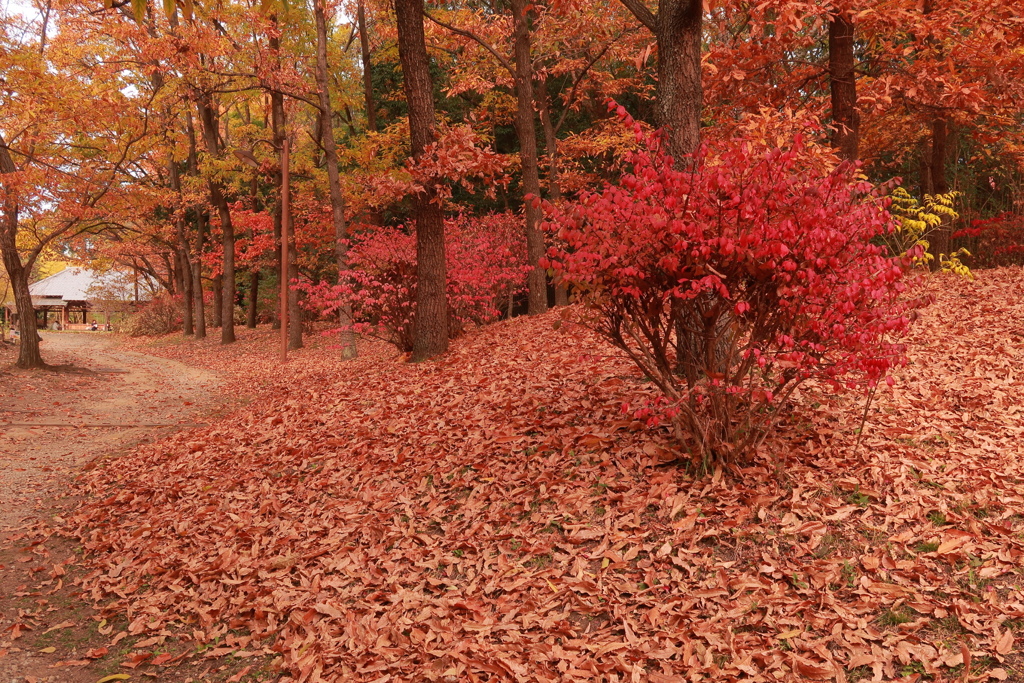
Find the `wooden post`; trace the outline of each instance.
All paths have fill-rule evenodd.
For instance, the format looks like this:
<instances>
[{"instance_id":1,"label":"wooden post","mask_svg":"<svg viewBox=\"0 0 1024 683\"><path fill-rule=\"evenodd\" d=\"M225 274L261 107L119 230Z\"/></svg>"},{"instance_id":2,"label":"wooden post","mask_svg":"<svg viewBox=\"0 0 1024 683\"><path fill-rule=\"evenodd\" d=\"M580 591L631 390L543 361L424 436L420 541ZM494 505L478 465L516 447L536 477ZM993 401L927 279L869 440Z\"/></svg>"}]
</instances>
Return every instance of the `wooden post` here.
<instances>
[{"instance_id":1,"label":"wooden post","mask_svg":"<svg viewBox=\"0 0 1024 683\"><path fill-rule=\"evenodd\" d=\"M280 301L281 336L280 357L282 362L287 361L288 343L288 300L289 244L290 210L289 203L290 185L289 162L289 147L287 137L282 142L281 162L282 172L281 207L281 267L280 278L281 282Z\"/></svg>"}]
</instances>

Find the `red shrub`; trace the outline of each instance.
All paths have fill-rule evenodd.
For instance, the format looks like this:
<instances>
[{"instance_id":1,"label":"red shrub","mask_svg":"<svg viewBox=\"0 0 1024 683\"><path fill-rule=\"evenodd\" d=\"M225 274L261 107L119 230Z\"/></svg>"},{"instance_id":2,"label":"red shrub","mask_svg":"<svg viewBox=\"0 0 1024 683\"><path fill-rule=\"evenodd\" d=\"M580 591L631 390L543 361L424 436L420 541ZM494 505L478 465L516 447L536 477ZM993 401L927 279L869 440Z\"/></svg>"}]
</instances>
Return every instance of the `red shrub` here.
<instances>
[{"instance_id":1,"label":"red shrub","mask_svg":"<svg viewBox=\"0 0 1024 683\"><path fill-rule=\"evenodd\" d=\"M879 381L901 359L902 348L891 341L909 323L900 299L907 262L886 256L871 240L891 227L884 200L870 184L856 179L854 166L836 166L832 156L797 137L789 150L772 148L760 139L744 139L704 151L688 171L677 170L659 148L659 137L646 138L621 107L619 114L646 146L625 158L632 168L619 182L560 211L548 206L549 226L568 246L550 249L546 265L586 303L587 323L624 352L656 383L664 397L635 412L653 422L668 417L681 441L703 464L741 454L758 445L773 425L781 405L798 384L812 377L838 387Z\"/></svg>"},{"instance_id":2,"label":"red shrub","mask_svg":"<svg viewBox=\"0 0 1024 683\"><path fill-rule=\"evenodd\" d=\"M325 283L309 288L309 305L325 314L334 312L342 301L352 305L355 331L387 341L406 353L411 351L416 293L416 252L415 235L406 233L403 228L379 228L364 236L348 252L351 269L342 283L336 286ZM458 217L446 220L447 291L450 319L449 330L453 338L461 334L469 326L487 323L499 317L501 304L524 287L528 269L525 241L520 218L511 214L495 214L478 218Z\"/></svg>"},{"instance_id":3,"label":"red shrub","mask_svg":"<svg viewBox=\"0 0 1024 683\"><path fill-rule=\"evenodd\" d=\"M953 238L961 241L970 253L970 265L975 268L997 267L1011 265L1024 265L1024 216L1009 212L1005 212L990 218L972 220L969 226L953 233Z\"/></svg>"}]
</instances>

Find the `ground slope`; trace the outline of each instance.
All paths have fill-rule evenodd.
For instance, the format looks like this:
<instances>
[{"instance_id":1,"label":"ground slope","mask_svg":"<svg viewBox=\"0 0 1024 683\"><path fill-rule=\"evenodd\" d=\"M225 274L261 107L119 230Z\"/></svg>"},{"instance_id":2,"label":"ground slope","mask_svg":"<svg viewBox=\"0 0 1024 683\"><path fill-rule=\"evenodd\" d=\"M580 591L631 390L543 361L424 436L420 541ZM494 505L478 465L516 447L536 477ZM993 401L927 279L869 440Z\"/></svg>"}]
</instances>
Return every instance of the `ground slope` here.
<instances>
[{"instance_id":1,"label":"ground slope","mask_svg":"<svg viewBox=\"0 0 1024 683\"><path fill-rule=\"evenodd\" d=\"M553 330L557 314L502 323L474 333L440 361L410 366L377 347L354 363L338 364L329 349L300 352L283 368L259 337L228 351L178 343L152 351L216 366L257 397L252 406L211 427L178 434L85 475L81 486L91 499L73 521L93 569L84 582L110 613L127 612L130 635L158 633L243 658L262 654L299 681L510 680L891 680L903 677L1024 679L1018 644L1023 622L1024 489L1021 379L1024 375L1024 273L1013 269L983 272L976 283L934 278L927 286L937 297L913 330L910 363L874 401L858 448L863 401L804 391L773 445L750 464L701 478L669 463L664 433L628 421L619 407L651 389L614 352L571 324Z\"/></svg>"}]
</instances>

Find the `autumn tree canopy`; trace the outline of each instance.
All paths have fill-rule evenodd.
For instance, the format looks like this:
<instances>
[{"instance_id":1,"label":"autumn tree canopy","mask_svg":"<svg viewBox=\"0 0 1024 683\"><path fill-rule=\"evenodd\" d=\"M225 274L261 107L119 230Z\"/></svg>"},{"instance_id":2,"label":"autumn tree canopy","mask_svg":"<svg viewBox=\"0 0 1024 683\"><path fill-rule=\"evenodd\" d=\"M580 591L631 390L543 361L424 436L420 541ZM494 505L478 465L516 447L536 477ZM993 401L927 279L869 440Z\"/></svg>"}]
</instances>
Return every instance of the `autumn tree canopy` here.
<instances>
[{"instance_id":1,"label":"autumn tree canopy","mask_svg":"<svg viewBox=\"0 0 1024 683\"><path fill-rule=\"evenodd\" d=\"M289 332L292 349L302 345L303 326L330 313L344 333L342 358L354 356L352 302L315 308L305 293L311 287L348 282L348 250L381 234L418 234L419 359L441 353L453 331L444 299L445 268L466 269L444 250L446 219L506 214L520 218L529 268L520 284L478 283L508 297L505 314L536 313L567 301L567 290L539 262L560 238L542 232L539 200L570 202L618 177L623 154L636 149L636 139L607 112L611 97L646 130L659 129L680 169L703 142L718 144L750 134L752 116L764 141L787 148L796 132L859 167L873 183L899 183L914 196L956 194L956 219L942 224L928 242L934 268L959 247L989 249L966 225L1000 215L1003 226L1021 211L1023 29L1012 3L957 0L790 2L673 1L652 7L641 0L396 6L371 0L348 2L100 2L58 0L41 10L9 11L0 21L0 156L4 198L3 254L23 316L29 316L25 286L43 255L145 271L178 301L184 333L205 336L208 327L220 327L222 343L232 343L234 324L278 324L282 221L290 221ZM290 145L290 211L282 214L283 142ZM23 345L23 365L43 362L31 341Z\"/></svg>"}]
</instances>

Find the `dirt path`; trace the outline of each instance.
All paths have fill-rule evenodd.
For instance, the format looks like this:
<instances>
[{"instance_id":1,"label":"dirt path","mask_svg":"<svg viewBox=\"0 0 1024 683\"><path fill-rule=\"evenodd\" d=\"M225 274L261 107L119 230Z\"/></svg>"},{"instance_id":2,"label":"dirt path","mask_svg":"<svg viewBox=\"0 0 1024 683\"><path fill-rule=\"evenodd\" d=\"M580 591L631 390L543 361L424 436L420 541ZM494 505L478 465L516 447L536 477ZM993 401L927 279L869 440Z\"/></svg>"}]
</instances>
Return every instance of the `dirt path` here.
<instances>
[{"instance_id":1,"label":"dirt path","mask_svg":"<svg viewBox=\"0 0 1024 683\"><path fill-rule=\"evenodd\" d=\"M99 662L68 668L67 662L83 661L87 651L106 640L87 608L63 587L61 569L55 569L75 551L69 543L40 543L53 519L73 504L67 483L94 459L115 455L141 442L155 440L175 430L209 421L229 405L214 374L168 360L118 349L110 336L103 333L43 333L43 354L48 363L72 364L80 370L59 372L2 369L14 360L9 349L0 358L0 683L94 681L114 663ZM77 630L77 636L48 647L39 637L68 635ZM44 631L67 621L75 621L76 627Z\"/></svg>"},{"instance_id":2,"label":"dirt path","mask_svg":"<svg viewBox=\"0 0 1024 683\"><path fill-rule=\"evenodd\" d=\"M31 520L36 513L33 507L58 487L67 476L97 457L116 452L140 442L155 439L171 430L206 420L210 410L219 404L218 383L213 374L172 361L117 349L105 333L43 333L43 353L48 362L69 363L92 372L14 372L0 377L0 484L0 530Z\"/></svg>"}]
</instances>

